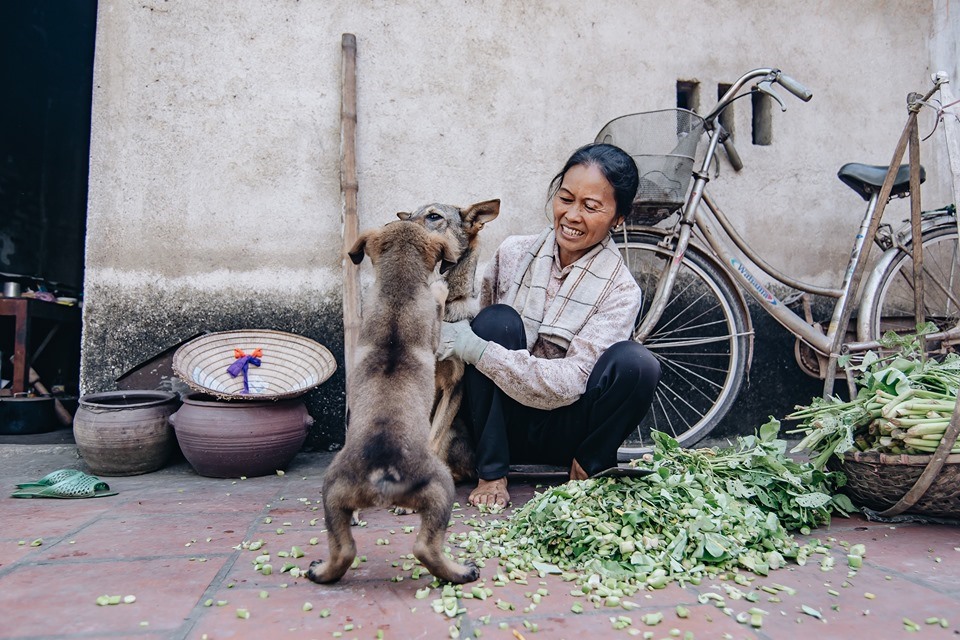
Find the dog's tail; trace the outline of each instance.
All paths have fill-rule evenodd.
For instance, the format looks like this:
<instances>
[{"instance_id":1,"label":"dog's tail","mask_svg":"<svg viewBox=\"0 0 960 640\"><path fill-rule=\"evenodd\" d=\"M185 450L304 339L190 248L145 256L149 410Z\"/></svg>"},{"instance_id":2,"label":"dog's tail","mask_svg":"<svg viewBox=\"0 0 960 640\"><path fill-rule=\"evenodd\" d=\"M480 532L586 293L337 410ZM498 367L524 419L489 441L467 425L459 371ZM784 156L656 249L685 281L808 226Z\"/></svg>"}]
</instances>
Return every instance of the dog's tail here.
<instances>
[{"instance_id":1,"label":"dog's tail","mask_svg":"<svg viewBox=\"0 0 960 640\"><path fill-rule=\"evenodd\" d=\"M401 444L387 431L380 431L371 438L362 451L369 470L368 480L378 493L388 499L409 492L420 480L405 474L398 462L402 454L400 450Z\"/></svg>"},{"instance_id":2,"label":"dog's tail","mask_svg":"<svg viewBox=\"0 0 960 640\"><path fill-rule=\"evenodd\" d=\"M385 500L393 504L418 491L429 484L429 478L423 477L404 477L395 466L374 468L368 475L368 479L378 494Z\"/></svg>"}]
</instances>

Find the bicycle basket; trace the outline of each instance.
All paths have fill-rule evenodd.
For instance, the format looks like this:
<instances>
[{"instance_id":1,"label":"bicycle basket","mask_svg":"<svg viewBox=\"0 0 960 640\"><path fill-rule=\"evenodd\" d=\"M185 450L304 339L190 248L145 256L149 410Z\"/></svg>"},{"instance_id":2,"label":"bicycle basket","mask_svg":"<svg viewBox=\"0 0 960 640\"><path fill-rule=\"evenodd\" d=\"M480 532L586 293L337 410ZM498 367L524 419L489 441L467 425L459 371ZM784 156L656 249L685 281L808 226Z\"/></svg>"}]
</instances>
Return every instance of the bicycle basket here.
<instances>
[{"instance_id":1,"label":"bicycle basket","mask_svg":"<svg viewBox=\"0 0 960 640\"><path fill-rule=\"evenodd\" d=\"M702 118L693 112L683 109L669 109L625 115L608 122L598 134L595 141L616 145L631 155L637 164L640 183L628 223L652 225L668 217L683 205L692 176L692 170L698 144L704 130Z\"/></svg>"}]
</instances>

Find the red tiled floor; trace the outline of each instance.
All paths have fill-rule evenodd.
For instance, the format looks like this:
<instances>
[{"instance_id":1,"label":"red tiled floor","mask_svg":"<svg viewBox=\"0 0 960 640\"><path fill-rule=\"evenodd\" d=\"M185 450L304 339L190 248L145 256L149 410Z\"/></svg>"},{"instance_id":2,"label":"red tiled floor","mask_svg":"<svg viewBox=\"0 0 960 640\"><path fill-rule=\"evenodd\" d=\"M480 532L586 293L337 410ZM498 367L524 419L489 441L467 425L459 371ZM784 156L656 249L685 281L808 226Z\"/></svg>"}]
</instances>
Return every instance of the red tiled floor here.
<instances>
[{"instance_id":1,"label":"red tiled floor","mask_svg":"<svg viewBox=\"0 0 960 640\"><path fill-rule=\"evenodd\" d=\"M841 519L811 535L831 545L834 568L823 572L816 555L804 566L791 565L766 577L751 576L748 586L717 580L627 596L635 609L598 607L570 593L573 585L553 575L528 577L527 584L492 585L499 563L488 559L477 583L494 591L486 600L463 598L459 603L462 613L453 618L434 612L431 603L442 595L436 587L422 600L416 594L432 582L428 573L414 580L410 552L420 517L373 510L361 514L366 526L352 529L364 562L334 585L317 585L279 570L288 561L303 569L326 554L327 544L318 489L329 455L300 454L285 475L245 479L203 479L182 463L142 476L107 479L120 496L76 501L0 499L0 638L213 638L332 638L338 631L343 638L447 638L456 624L463 639L479 631L485 639L630 637L651 630L656 638L671 638L671 630L692 631L695 638L789 638L816 635L817 639L873 637L877 640L905 636L903 617L922 624L924 637L957 637L960 617L960 530L952 526L870 523L860 517ZM30 457L30 465L8 457L0 467L0 482L7 486L69 464L53 456L47 464ZM516 505L530 499L539 486L563 481L561 476L512 479L511 489ZM867 544L864 567L850 577L842 542ZM450 533L466 531L477 510L461 506L454 511ZM766 611L761 629L753 629L735 617L753 606ZM100 594L136 595L134 604L99 607L94 600ZM267 577L254 570L253 558L269 552L275 572ZM702 592L724 595L727 611L697 601ZM795 588L794 596L782 591L777 603L760 587L774 584ZM730 586L757 596L755 603L726 593ZM234 549L244 541L263 539L262 550ZM948 618L949 629L923 624L926 617ZM655 626L645 625L642 615L661 612L664 620ZM297 560L278 556L295 545L306 553ZM615 631L610 618L629 617L630 627ZM676 604L687 605L690 617L678 618ZM542 587L548 592L536 605L531 595ZM464 505L469 487L458 487L458 501ZM574 601L584 605L582 614L571 611ZM249 610L249 619L237 618L237 609ZM822 616L820 621L804 611L804 605ZM35 538L44 538L40 547L28 546ZM498 600L514 606L505 610L497 606Z\"/></svg>"},{"instance_id":2,"label":"red tiled floor","mask_svg":"<svg viewBox=\"0 0 960 640\"><path fill-rule=\"evenodd\" d=\"M244 533L224 533L237 526L237 516L217 513L208 515L200 522L180 516L126 515L117 517L105 516L76 533L74 544L58 543L55 547L43 546L50 551L39 556L40 561L49 560L81 554L91 559L100 558L121 559L148 556L180 555L185 556L222 555L229 554L233 545L238 544Z\"/></svg>"},{"instance_id":3,"label":"red tiled floor","mask_svg":"<svg viewBox=\"0 0 960 640\"><path fill-rule=\"evenodd\" d=\"M4 524L0 530L0 538L15 537L19 539L54 538L63 536L91 522L115 508L117 502L108 502L108 498L78 500L19 499L5 500L3 513L5 518Z\"/></svg>"},{"instance_id":4,"label":"red tiled floor","mask_svg":"<svg viewBox=\"0 0 960 640\"><path fill-rule=\"evenodd\" d=\"M178 558L142 559L135 562L119 561L84 562L73 559L61 562L17 565L0 576L0 610L3 623L0 627L0 638L42 637L66 634L100 637L116 633L136 634L141 631L172 633L178 629L194 607L198 594L202 594L219 571L222 562L197 563ZM134 595L137 600L131 604L97 606L96 598L102 595Z\"/></svg>"},{"instance_id":5,"label":"red tiled floor","mask_svg":"<svg viewBox=\"0 0 960 640\"><path fill-rule=\"evenodd\" d=\"M198 620L191 628L189 638L207 633L211 638L256 637L267 629L275 636L292 630L299 637L330 637L334 631L345 632L349 624L354 626L344 637L374 638L379 629L389 638L447 638L449 623L430 609L429 604L415 599L411 594L380 583L360 585L355 581L350 587L342 585L331 587L315 585L303 579L289 580L287 588L280 588L275 584L258 584L256 580L241 588L225 589L216 593L214 598L229 604L204 608ZM248 619L237 618L237 609L246 609L251 613ZM305 603L312 604L312 610L304 611ZM270 595L266 598L260 596L261 589ZM330 611L328 617L321 617L324 610Z\"/></svg>"},{"instance_id":6,"label":"red tiled floor","mask_svg":"<svg viewBox=\"0 0 960 640\"><path fill-rule=\"evenodd\" d=\"M882 528L873 529L866 535L858 536L857 540L867 545L866 565L877 568L887 574L892 574L909 582L917 582L933 586L943 591L960 595L960 581L956 580L960 572L960 553L956 549L960 544L960 530L956 527L932 525L886 525Z\"/></svg>"}]
</instances>

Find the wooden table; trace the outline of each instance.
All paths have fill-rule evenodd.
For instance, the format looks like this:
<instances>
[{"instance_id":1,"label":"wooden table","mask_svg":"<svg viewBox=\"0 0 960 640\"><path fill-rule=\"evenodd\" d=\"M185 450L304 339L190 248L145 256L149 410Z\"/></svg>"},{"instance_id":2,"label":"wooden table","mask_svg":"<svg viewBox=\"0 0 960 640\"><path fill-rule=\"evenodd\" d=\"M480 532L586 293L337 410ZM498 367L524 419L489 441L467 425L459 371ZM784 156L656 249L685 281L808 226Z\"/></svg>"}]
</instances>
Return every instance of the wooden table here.
<instances>
[{"instance_id":1,"label":"wooden table","mask_svg":"<svg viewBox=\"0 0 960 640\"><path fill-rule=\"evenodd\" d=\"M28 298L12 298L0 297L0 316L11 316L15 318L15 328L12 391L16 394L30 390L29 371L35 355L31 350L31 337L34 320L42 320L49 327L42 345L63 325L79 324L81 320L80 308L76 305L70 306Z\"/></svg>"}]
</instances>

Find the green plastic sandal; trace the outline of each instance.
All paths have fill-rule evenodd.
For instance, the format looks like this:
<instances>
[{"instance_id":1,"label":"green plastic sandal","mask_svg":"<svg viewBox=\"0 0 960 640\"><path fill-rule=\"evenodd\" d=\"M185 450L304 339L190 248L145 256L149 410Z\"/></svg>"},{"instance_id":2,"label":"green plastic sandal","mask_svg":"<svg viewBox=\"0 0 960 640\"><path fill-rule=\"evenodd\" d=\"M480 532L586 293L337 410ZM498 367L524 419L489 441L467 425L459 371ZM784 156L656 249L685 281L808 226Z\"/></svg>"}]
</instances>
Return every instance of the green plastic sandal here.
<instances>
[{"instance_id":1,"label":"green plastic sandal","mask_svg":"<svg viewBox=\"0 0 960 640\"><path fill-rule=\"evenodd\" d=\"M110 491L109 485L96 477L78 473L54 485L28 488L13 492L12 498L47 498L68 499L101 497L117 495L117 491Z\"/></svg>"},{"instance_id":2,"label":"green plastic sandal","mask_svg":"<svg viewBox=\"0 0 960 640\"><path fill-rule=\"evenodd\" d=\"M62 481L77 475L85 475L80 470L68 468L66 469L60 469L52 472L37 481L17 484L17 488L23 489L55 485Z\"/></svg>"}]
</instances>

